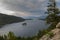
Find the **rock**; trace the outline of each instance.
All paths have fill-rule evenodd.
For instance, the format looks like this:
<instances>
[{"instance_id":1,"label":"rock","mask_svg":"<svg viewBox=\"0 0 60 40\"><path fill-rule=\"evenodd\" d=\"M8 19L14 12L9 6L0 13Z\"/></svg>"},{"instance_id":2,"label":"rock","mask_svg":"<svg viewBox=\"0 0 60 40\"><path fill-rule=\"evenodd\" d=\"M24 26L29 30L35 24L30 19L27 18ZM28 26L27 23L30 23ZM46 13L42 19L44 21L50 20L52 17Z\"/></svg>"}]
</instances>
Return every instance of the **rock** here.
<instances>
[{"instance_id":1,"label":"rock","mask_svg":"<svg viewBox=\"0 0 60 40\"><path fill-rule=\"evenodd\" d=\"M56 26L56 28L60 28L60 21Z\"/></svg>"},{"instance_id":2,"label":"rock","mask_svg":"<svg viewBox=\"0 0 60 40\"><path fill-rule=\"evenodd\" d=\"M51 32L55 35L51 38L47 35L45 35L38 40L60 40L60 29L56 28L51 31L49 32Z\"/></svg>"},{"instance_id":3,"label":"rock","mask_svg":"<svg viewBox=\"0 0 60 40\"><path fill-rule=\"evenodd\" d=\"M46 34L42 36L39 40L60 40L60 22L55 26L57 27L49 32L51 32L55 35L51 38L50 39L49 35Z\"/></svg>"}]
</instances>

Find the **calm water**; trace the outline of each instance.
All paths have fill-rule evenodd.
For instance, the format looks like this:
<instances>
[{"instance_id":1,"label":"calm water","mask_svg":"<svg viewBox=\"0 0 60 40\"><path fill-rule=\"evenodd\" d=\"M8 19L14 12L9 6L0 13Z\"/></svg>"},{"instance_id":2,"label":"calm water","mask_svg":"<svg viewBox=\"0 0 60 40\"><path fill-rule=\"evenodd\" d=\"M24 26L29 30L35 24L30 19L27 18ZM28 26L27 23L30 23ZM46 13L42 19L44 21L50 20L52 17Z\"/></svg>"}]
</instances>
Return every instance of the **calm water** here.
<instances>
[{"instance_id":1,"label":"calm water","mask_svg":"<svg viewBox=\"0 0 60 40\"><path fill-rule=\"evenodd\" d=\"M0 35L8 33L10 31L14 32L16 36L32 36L37 34L39 30L45 29L49 27L47 26L49 25L45 24L45 21L39 20L25 20L27 21L17 23L13 23L13 24L6 25L2 28L0 30ZM25 26L22 25L22 23L27 23L27 25Z\"/></svg>"}]
</instances>

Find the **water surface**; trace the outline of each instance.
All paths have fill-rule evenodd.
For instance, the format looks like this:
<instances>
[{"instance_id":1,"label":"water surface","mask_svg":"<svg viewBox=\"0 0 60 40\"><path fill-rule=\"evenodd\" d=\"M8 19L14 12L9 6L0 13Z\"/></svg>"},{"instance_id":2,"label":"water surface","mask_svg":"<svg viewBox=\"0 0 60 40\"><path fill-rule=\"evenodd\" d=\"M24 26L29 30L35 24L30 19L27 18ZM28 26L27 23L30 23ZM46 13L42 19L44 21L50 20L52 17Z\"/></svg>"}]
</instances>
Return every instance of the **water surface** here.
<instances>
[{"instance_id":1,"label":"water surface","mask_svg":"<svg viewBox=\"0 0 60 40\"><path fill-rule=\"evenodd\" d=\"M33 36L37 34L39 30L40 30L48 28L48 25L44 22L46 21L38 20L25 20L27 21L16 23L6 25L2 28L0 28L0 35L8 33L10 31L14 32L16 36ZM27 24L26 26L21 25L24 23L28 23Z\"/></svg>"}]
</instances>

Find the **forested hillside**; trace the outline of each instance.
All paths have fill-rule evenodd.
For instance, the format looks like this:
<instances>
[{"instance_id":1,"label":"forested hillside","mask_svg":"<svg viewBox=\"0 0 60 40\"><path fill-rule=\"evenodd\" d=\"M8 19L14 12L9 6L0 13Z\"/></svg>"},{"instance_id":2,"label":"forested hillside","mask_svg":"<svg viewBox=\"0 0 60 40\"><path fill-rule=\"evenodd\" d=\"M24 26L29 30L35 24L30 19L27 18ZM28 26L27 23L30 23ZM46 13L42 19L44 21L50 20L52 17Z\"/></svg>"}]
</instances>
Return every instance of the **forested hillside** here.
<instances>
[{"instance_id":1,"label":"forested hillside","mask_svg":"<svg viewBox=\"0 0 60 40\"><path fill-rule=\"evenodd\" d=\"M26 19L24 19L20 17L13 16L0 13L0 27L6 24L16 23L17 22L21 22L25 20Z\"/></svg>"}]
</instances>

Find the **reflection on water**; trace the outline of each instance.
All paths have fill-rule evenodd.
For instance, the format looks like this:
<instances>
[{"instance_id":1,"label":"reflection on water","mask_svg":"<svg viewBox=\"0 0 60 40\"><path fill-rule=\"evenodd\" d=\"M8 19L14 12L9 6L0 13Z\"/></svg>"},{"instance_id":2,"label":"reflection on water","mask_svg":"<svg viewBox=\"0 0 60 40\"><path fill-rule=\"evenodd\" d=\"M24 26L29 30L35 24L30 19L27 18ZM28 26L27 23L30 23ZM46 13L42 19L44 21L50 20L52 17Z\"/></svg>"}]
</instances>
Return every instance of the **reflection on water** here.
<instances>
[{"instance_id":1,"label":"reflection on water","mask_svg":"<svg viewBox=\"0 0 60 40\"><path fill-rule=\"evenodd\" d=\"M14 32L17 36L31 36L36 35L39 30L46 29L48 27L45 23L45 21L39 20L26 20L26 21L18 23L14 23L12 24L6 25L2 28L0 30L0 35L4 34L10 31ZM27 24L26 26L21 25L24 23L28 23Z\"/></svg>"}]
</instances>

